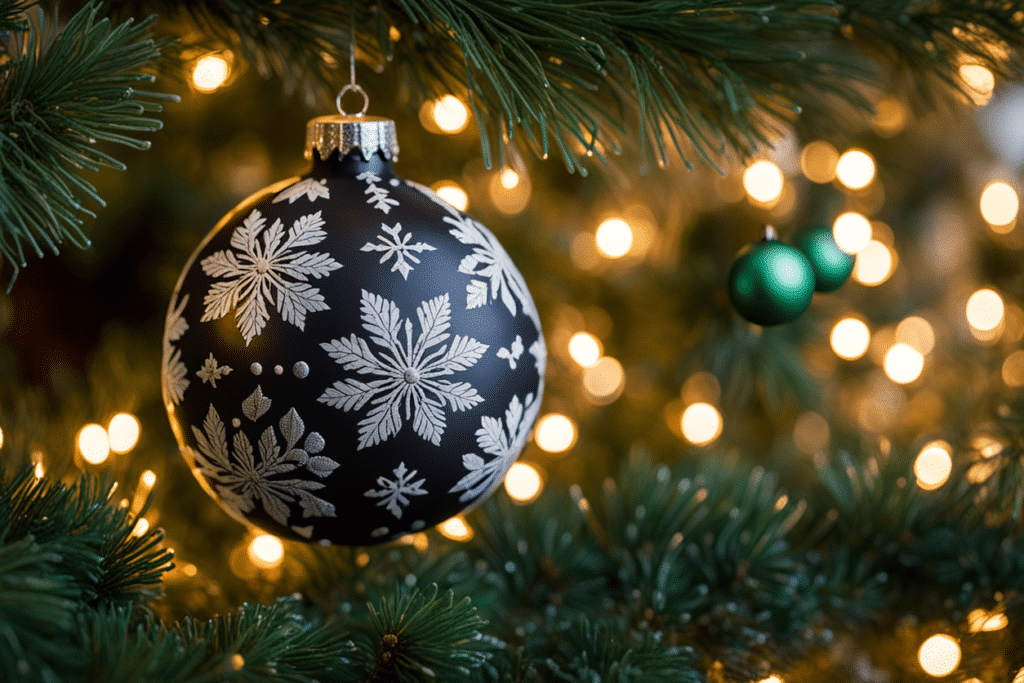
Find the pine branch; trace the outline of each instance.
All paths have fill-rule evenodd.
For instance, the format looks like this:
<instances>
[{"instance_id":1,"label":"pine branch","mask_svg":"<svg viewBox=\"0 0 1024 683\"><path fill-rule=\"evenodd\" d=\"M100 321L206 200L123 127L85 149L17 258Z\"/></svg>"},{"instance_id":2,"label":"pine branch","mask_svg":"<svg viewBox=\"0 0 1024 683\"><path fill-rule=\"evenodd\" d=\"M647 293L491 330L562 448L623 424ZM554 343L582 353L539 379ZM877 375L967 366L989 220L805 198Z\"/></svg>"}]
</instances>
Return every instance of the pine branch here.
<instances>
[{"instance_id":1,"label":"pine branch","mask_svg":"<svg viewBox=\"0 0 1024 683\"><path fill-rule=\"evenodd\" d=\"M32 4L32 0L2 0L0 3L0 33L11 31L24 31L26 26L22 16L27 9Z\"/></svg>"},{"instance_id":2,"label":"pine branch","mask_svg":"<svg viewBox=\"0 0 1024 683\"><path fill-rule=\"evenodd\" d=\"M160 130L160 121L148 115L162 110L159 101L177 98L136 88L155 79L146 71L152 68L163 47L144 37L150 21L135 24L129 20L115 27L106 19L98 20L99 2L89 2L57 34L40 11L32 15L26 33L8 36L7 52L14 60L4 66L0 90L0 256L13 267L11 286L19 268L26 264L25 247L42 257L44 246L55 253L65 239L82 248L90 244L81 228L84 216L94 215L83 203L89 201L104 205L94 186L80 175L83 170L96 171L103 167L125 170L124 164L95 146L100 141L146 150L150 144L137 137L138 133Z\"/></svg>"}]
</instances>

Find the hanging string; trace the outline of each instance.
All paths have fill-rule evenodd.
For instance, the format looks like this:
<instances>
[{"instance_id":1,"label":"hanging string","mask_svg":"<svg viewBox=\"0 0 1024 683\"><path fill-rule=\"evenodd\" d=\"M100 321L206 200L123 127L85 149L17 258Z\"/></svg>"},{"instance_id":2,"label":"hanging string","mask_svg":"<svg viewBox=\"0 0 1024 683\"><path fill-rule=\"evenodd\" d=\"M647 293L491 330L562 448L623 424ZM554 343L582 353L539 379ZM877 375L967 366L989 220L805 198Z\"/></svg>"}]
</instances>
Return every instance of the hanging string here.
<instances>
[{"instance_id":1,"label":"hanging string","mask_svg":"<svg viewBox=\"0 0 1024 683\"><path fill-rule=\"evenodd\" d=\"M351 116L360 117L366 114L369 103L369 98L366 92L356 82L355 32L355 21L356 17L354 1L350 6L350 47L349 51L350 83L342 87L336 98L336 105L338 112L344 116ZM362 108L358 113L350 114L345 111L342 106L342 98L349 91L356 92L362 95L363 99L363 104Z\"/></svg>"}]
</instances>

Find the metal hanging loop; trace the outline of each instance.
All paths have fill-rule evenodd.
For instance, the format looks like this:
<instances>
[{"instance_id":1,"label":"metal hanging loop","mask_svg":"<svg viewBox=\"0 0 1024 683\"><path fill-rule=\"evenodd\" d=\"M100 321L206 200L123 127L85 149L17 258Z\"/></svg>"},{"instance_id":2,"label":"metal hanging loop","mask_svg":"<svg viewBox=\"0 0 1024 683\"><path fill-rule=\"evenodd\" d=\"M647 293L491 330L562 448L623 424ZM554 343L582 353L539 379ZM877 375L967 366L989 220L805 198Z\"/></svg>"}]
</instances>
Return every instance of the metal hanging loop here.
<instances>
[{"instance_id":1,"label":"metal hanging loop","mask_svg":"<svg viewBox=\"0 0 1024 683\"><path fill-rule=\"evenodd\" d=\"M336 98L336 106L339 113L344 116L348 116L361 117L365 115L368 109L369 101L368 95L362 87L353 82L345 85L339 92ZM342 99L344 95L350 91L358 93L363 97L363 104L361 110L356 113L349 113L345 111L342 105Z\"/></svg>"}]
</instances>

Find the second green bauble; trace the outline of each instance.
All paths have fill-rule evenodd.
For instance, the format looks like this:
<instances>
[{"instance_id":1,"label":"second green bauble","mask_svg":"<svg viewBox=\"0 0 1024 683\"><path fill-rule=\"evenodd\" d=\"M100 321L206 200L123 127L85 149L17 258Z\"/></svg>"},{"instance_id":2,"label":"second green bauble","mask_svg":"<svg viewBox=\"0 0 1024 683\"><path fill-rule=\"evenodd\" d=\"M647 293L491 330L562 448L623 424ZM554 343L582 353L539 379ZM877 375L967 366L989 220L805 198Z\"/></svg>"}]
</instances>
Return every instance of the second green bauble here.
<instances>
[{"instance_id":1,"label":"second green bauble","mask_svg":"<svg viewBox=\"0 0 1024 683\"><path fill-rule=\"evenodd\" d=\"M835 241L831 228L823 225L817 225L803 232L796 240L797 246L810 263L815 275L815 290L824 293L835 291L848 279L854 268L855 257L839 248Z\"/></svg>"}]
</instances>

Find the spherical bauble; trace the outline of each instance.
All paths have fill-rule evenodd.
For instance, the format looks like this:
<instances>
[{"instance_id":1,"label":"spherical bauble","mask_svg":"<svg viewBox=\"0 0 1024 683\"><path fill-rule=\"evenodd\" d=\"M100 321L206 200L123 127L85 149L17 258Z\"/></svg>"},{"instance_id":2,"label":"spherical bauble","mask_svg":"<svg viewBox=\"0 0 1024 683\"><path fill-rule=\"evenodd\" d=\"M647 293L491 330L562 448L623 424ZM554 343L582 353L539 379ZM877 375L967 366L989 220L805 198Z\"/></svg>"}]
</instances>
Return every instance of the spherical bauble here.
<instances>
[{"instance_id":1,"label":"spherical bauble","mask_svg":"<svg viewBox=\"0 0 1024 683\"><path fill-rule=\"evenodd\" d=\"M839 248L835 241L831 228L819 225L805 231L796 239L796 245L807 259L813 269L815 277L815 290L819 292L832 292L839 288L849 277L855 265L855 257Z\"/></svg>"},{"instance_id":2,"label":"spherical bauble","mask_svg":"<svg viewBox=\"0 0 1024 683\"><path fill-rule=\"evenodd\" d=\"M232 516L282 537L354 545L371 544L430 527L481 502L497 487L525 444L540 407L547 354L537 311L521 274L491 232L425 188L393 176L390 149L368 139L364 129L362 148L350 149L328 139L327 162L315 153L311 174L266 188L236 207L208 235L187 264L172 297L164 334L163 391L170 422L183 454L202 485Z\"/></svg>"},{"instance_id":3,"label":"spherical bauble","mask_svg":"<svg viewBox=\"0 0 1024 683\"><path fill-rule=\"evenodd\" d=\"M748 321L765 327L794 321L808 308L813 297L815 282L814 273L806 258L794 247L772 240L764 240L745 247L739 252L729 274L729 296L736 310Z\"/></svg>"}]
</instances>

